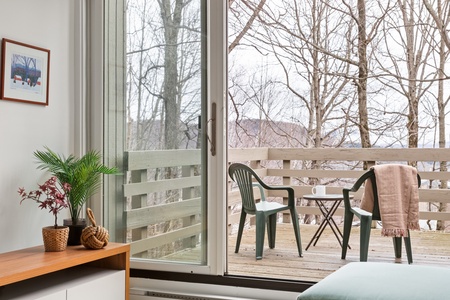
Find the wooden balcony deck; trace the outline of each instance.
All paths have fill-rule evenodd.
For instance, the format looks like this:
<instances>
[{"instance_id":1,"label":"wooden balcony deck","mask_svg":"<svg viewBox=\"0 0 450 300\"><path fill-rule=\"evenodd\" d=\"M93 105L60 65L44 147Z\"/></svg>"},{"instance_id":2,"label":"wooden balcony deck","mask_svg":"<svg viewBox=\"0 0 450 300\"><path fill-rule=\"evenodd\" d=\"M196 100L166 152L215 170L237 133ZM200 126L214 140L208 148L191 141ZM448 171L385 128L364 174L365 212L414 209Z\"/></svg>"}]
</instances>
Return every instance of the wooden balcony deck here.
<instances>
[{"instance_id":1,"label":"wooden balcony deck","mask_svg":"<svg viewBox=\"0 0 450 300\"><path fill-rule=\"evenodd\" d=\"M299 257L296 249L293 231L291 224L277 224L276 248L270 249L267 245L267 240L265 240L264 255L262 260L255 260L255 237L254 226L244 232L239 253L234 253L236 235L230 235L228 239L228 274L281 279L311 281L317 282L349 262L359 261L359 227L353 227L350 239L350 245L352 249L348 249L346 261L341 259L341 247L328 226L315 246L311 246L308 251L304 250L317 229L317 225L300 225L303 250L303 257ZM414 264L423 265L433 265L450 267L450 233L430 231L415 231L411 233ZM379 229L372 229L368 260L378 262L395 262L392 238L382 237ZM406 254L403 246L402 258L400 263L407 264Z\"/></svg>"}]
</instances>

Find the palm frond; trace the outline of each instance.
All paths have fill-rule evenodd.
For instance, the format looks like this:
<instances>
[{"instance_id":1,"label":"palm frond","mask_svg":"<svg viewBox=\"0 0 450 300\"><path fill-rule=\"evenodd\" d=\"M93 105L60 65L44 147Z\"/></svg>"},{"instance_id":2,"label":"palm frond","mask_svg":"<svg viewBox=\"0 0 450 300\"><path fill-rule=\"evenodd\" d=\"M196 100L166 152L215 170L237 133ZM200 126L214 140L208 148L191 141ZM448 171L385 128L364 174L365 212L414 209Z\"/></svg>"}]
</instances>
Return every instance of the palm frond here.
<instances>
[{"instance_id":1,"label":"palm frond","mask_svg":"<svg viewBox=\"0 0 450 300\"><path fill-rule=\"evenodd\" d=\"M45 151L36 151L34 154L39 163L38 168L44 170L48 171L58 178L61 184L68 183L72 187L68 194L69 198L69 207L72 219L78 219L82 207L88 198L92 196L101 187L101 174L118 174L117 167L109 168L101 163L101 156L98 151L92 150L88 152L79 159L72 155L65 157L57 154L45 146Z\"/></svg>"}]
</instances>

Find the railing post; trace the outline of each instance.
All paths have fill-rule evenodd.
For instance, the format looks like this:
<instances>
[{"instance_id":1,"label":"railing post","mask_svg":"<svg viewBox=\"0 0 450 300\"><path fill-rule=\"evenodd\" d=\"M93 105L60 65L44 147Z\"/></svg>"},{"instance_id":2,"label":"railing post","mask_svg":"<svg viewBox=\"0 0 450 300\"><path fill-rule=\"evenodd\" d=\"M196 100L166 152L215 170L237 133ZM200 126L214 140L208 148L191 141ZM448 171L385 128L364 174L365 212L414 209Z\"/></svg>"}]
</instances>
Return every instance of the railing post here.
<instances>
[{"instance_id":1,"label":"railing post","mask_svg":"<svg viewBox=\"0 0 450 300\"><path fill-rule=\"evenodd\" d=\"M256 160L254 161L250 161L249 165L250 167L250 168L254 169L258 169L261 168L261 160Z\"/></svg>"},{"instance_id":2,"label":"railing post","mask_svg":"<svg viewBox=\"0 0 450 300\"><path fill-rule=\"evenodd\" d=\"M290 176L283 176L282 180L282 184L285 186L290 186L292 185ZM289 223L291 222L290 213L283 212L283 216L282 221L284 223ZM291 161L289 160L283 160L283 169L285 169L289 170L291 166ZM287 197L283 197L283 204L286 205L288 204L288 199Z\"/></svg>"},{"instance_id":3,"label":"railing post","mask_svg":"<svg viewBox=\"0 0 450 300\"><path fill-rule=\"evenodd\" d=\"M147 206L147 195L137 195L131 197L131 209L140 208ZM135 229L131 230L132 241L135 241L147 238L148 236L148 227L143 227ZM135 171L131 171L131 182L134 183L139 182L143 182L147 181L147 170L139 170ZM139 257L146 258L148 255L148 251L147 251L132 255L135 257Z\"/></svg>"},{"instance_id":4,"label":"railing post","mask_svg":"<svg viewBox=\"0 0 450 300\"><path fill-rule=\"evenodd\" d=\"M190 187L188 188L183 188L182 191L182 198L183 200L190 199L195 195L195 189L194 187ZM183 239L183 248L192 248L196 246L196 240L198 236L192 236L185 239ZM183 166L182 169L182 177L190 177L195 175L195 170L194 166ZM182 221L183 227L187 227L195 223L195 217L196 216L192 215L182 219Z\"/></svg>"}]
</instances>

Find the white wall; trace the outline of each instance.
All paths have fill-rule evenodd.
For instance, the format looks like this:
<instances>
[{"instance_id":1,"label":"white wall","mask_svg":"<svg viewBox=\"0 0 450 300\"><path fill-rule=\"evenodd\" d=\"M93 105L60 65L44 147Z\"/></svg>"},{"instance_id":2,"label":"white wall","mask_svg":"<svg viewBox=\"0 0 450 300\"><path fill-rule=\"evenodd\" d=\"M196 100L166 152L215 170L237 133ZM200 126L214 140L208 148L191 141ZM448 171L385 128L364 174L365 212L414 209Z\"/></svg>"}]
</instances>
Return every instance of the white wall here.
<instances>
[{"instance_id":1,"label":"white wall","mask_svg":"<svg viewBox=\"0 0 450 300\"><path fill-rule=\"evenodd\" d=\"M37 183L42 183L49 177L37 169L33 154L34 150L42 150L44 146L48 146L56 152L66 155L73 152L74 148L74 70L74 9L76 0L24 0L18 1L0 0L0 38L6 38L51 50L50 53L49 106L44 106L4 100L0 100L0 239L0 253L21 248L42 244L41 227L53 225L53 216L47 211L40 210L35 203L29 201L19 205L20 199L17 191L20 186L28 190L37 188ZM63 214L60 218L60 225L67 215Z\"/></svg>"}]
</instances>

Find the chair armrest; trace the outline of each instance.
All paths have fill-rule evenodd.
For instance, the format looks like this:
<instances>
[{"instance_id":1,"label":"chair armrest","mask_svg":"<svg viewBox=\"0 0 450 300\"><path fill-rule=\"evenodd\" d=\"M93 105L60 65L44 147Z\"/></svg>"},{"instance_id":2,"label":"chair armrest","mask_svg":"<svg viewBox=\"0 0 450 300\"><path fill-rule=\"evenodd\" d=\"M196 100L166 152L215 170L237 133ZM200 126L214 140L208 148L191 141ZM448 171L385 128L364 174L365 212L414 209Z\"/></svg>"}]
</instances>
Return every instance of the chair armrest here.
<instances>
[{"instance_id":1,"label":"chair armrest","mask_svg":"<svg viewBox=\"0 0 450 300\"><path fill-rule=\"evenodd\" d=\"M351 211L360 218L364 216L372 216L372 213L366 211L358 207L353 207L352 206Z\"/></svg>"},{"instance_id":2,"label":"chair armrest","mask_svg":"<svg viewBox=\"0 0 450 300\"><path fill-rule=\"evenodd\" d=\"M294 198L294 191L292 187L288 186L270 186L266 185L266 190L286 190L288 193L288 197L291 198L291 197ZM258 187L260 191L261 199L261 201L266 201L265 197L264 188L260 183L255 183L257 182L253 183L252 184L253 187ZM292 197L291 195L292 193Z\"/></svg>"},{"instance_id":3,"label":"chair armrest","mask_svg":"<svg viewBox=\"0 0 450 300\"><path fill-rule=\"evenodd\" d=\"M266 201L263 186L262 188L261 184L257 183L253 183L252 186L254 187L258 187L260 191L261 202L262 201Z\"/></svg>"},{"instance_id":4,"label":"chair armrest","mask_svg":"<svg viewBox=\"0 0 450 300\"><path fill-rule=\"evenodd\" d=\"M350 192L355 192L354 189L344 188L343 191L343 197L344 201L345 209L351 211L360 218L362 217L360 216L372 216L372 212L368 212L358 207L352 207L350 201Z\"/></svg>"},{"instance_id":5,"label":"chair armrest","mask_svg":"<svg viewBox=\"0 0 450 300\"><path fill-rule=\"evenodd\" d=\"M288 186L270 186L266 185L265 188L268 190L283 190L288 192L288 206L295 206L295 199L294 190L292 187Z\"/></svg>"},{"instance_id":6,"label":"chair armrest","mask_svg":"<svg viewBox=\"0 0 450 300\"><path fill-rule=\"evenodd\" d=\"M288 205L291 206L295 206L295 197L293 188L289 186L270 186L268 185L263 181L259 177L253 170L246 166L242 166L242 167L247 169L253 176L253 177L258 181L253 184L258 184L261 186L259 187L261 190L261 187L267 190L284 190L288 192Z\"/></svg>"}]
</instances>

